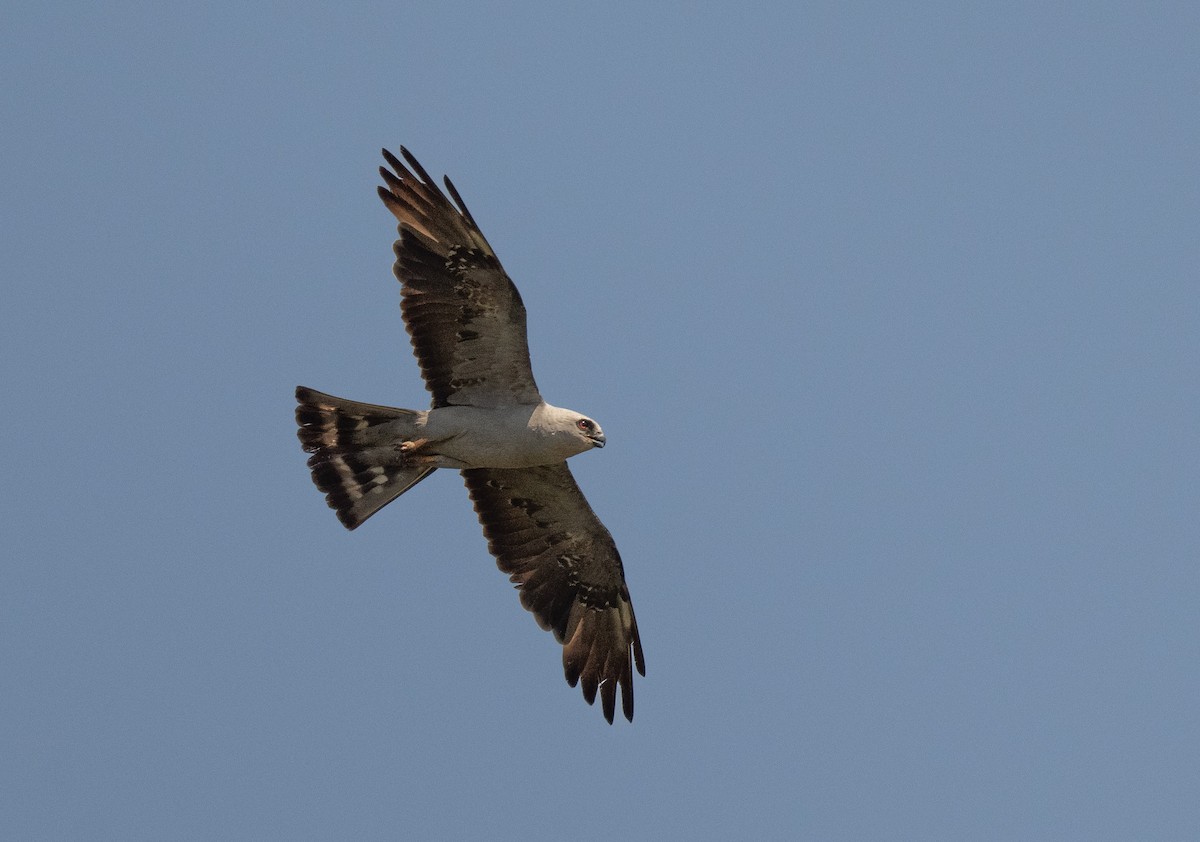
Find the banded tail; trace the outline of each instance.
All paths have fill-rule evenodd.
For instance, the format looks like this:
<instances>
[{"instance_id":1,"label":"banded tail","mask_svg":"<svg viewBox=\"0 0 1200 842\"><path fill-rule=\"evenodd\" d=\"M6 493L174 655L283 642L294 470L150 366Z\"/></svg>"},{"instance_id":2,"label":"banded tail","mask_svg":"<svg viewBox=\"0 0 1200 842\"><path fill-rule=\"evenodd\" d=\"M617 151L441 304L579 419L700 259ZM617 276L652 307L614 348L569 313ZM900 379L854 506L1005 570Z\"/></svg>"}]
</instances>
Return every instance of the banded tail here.
<instances>
[{"instance_id":1,"label":"banded tail","mask_svg":"<svg viewBox=\"0 0 1200 842\"><path fill-rule=\"evenodd\" d=\"M430 474L436 468L410 465L397 447L401 442L415 435L415 423L421 413L411 410L368 404L335 397L304 387L296 389L298 436L304 451L312 454L308 461L314 482L345 527L351 530Z\"/></svg>"}]
</instances>

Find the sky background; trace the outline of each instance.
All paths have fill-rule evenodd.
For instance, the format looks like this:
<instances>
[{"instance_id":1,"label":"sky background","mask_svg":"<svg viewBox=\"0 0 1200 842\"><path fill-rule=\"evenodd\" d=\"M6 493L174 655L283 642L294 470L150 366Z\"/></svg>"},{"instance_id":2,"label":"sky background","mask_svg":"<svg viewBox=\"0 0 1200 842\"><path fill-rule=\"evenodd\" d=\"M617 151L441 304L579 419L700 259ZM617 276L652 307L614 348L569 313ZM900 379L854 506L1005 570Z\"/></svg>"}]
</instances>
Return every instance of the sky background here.
<instances>
[{"instance_id":1,"label":"sky background","mask_svg":"<svg viewBox=\"0 0 1200 842\"><path fill-rule=\"evenodd\" d=\"M1193 3L441 3L15 3L0 13L3 306L0 315L5 490L0 499L0 836L6 839L784 839L1061 840L1200 839L1200 99L1200 7ZM435 174L449 173L524 296L537 381L548 400L597 417L611 446L572 460L574 474L620 546L647 656L634 722L610 726L562 680L559 646L536 626L489 555L458 475L442 471L354 533L344 531L311 483L294 431L292 390L298 384L365 401L420 408L428 404L401 322L391 264L394 221L375 196L380 147L403 143Z\"/></svg>"}]
</instances>

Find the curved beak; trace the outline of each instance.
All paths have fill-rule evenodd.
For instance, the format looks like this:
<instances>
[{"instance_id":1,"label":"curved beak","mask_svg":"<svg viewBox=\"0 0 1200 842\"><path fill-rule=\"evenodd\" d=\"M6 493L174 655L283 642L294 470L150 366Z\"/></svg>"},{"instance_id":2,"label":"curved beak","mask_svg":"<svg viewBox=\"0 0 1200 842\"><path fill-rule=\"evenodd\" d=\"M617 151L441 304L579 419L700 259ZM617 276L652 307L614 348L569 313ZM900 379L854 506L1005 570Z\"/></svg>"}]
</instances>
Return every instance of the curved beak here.
<instances>
[{"instance_id":1,"label":"curved beak","mask_svg":"<svg viewBox=\"0 0 1200 842\"><path fill-rule=\"evenodd\" d=\"M590 437L594 447L603 448L606 442L606 438L602 432L599 432Z\"/></svg>"}]
</instances>

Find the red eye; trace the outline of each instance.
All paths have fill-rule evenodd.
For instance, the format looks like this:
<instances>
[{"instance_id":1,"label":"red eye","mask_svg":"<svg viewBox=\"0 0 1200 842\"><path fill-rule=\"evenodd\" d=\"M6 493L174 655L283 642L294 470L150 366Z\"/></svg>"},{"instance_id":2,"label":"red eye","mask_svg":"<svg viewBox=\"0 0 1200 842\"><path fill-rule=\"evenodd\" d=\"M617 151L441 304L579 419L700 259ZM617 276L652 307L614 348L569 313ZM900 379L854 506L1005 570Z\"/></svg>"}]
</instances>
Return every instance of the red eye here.
<instances>
[{"instance_id":1,"label":"red eye","mask_svg":"<svg viewBox=\"0 0 1200 842\"><path fill-rule=\"evenodd\" d=\"M591 429L592 425L592 422L586 419L580 419L577 423L577 425L580 429L585 431Z\"/></svg>"}]
</instances>

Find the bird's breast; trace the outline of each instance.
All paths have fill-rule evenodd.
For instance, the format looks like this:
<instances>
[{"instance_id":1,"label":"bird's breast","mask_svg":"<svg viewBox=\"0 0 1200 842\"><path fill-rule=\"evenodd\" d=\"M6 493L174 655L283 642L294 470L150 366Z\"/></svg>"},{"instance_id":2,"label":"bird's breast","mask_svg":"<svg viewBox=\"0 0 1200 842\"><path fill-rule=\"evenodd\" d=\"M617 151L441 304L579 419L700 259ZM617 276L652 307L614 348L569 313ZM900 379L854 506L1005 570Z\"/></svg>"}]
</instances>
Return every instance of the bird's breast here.
<instances>
[{"instance_id":1,"label":"bird's breast","mask_svg":"<svg viewBox=\"0 0 1200 842\"><path fill-rule=\"evenodd\" d=\"M446 467L469 467L518 468L554 464L582 451L578 436L551 428L540 422L539 407L524 406L495 408L461 407L450 406L430 410L426 423L425 436L433 443L437 453L448 461Z\"/></svg>"}]
</instances>

